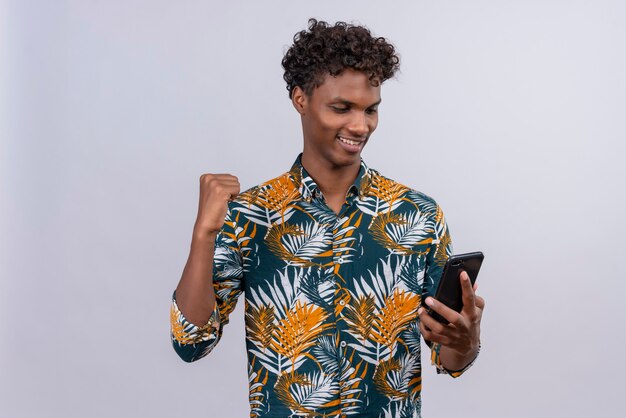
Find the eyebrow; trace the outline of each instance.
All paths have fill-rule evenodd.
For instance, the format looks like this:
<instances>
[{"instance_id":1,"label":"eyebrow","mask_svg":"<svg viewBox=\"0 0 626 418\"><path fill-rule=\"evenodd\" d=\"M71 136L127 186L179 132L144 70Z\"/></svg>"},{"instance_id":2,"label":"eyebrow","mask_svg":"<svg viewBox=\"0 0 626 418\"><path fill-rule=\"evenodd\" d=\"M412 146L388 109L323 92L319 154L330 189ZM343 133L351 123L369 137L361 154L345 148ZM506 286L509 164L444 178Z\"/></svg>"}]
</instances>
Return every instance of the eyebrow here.
<instances>
[{"instance_id":1,"label":"eyebrow","mask_svg":"<svg viewBox=\"0 0 626 418\"><path fill-rule=\"evenodd\" d=\"M333 99L332 102L337 102L343 104L347 106L352 106L356 104L352 102L343 98L338 96ZM377 106L382 102L382 98L376 102L368 106L367 107L367 108L371 108L372 107Z\"/></svg>"}]
</instances>

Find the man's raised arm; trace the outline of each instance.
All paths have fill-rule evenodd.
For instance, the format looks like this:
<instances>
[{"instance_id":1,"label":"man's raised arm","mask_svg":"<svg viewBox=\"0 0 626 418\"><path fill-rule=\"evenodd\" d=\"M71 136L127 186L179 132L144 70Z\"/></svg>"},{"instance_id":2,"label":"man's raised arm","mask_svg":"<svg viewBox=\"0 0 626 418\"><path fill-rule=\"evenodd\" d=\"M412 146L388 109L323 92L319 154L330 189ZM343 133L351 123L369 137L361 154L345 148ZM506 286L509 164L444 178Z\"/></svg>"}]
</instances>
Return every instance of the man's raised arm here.
<instances>
[{"instance_id":1,"label":"man's raised arm","mask_svg":"<svg viewBox=\"0 0 626 418\"><path fill-rule=\"evenodd\" d=\"M240 185L237 177L229 174L205 174L200 177L200 191L198 212L194 228L189 256L183 271L182 276L176 290L176 303L181 312L190 323L202 327L207 323L215 308L216 301L213 286L212 274L215 248L215 240L224 223L229 200L238 195L240 191Z\"/></svg>"}]
</instances>

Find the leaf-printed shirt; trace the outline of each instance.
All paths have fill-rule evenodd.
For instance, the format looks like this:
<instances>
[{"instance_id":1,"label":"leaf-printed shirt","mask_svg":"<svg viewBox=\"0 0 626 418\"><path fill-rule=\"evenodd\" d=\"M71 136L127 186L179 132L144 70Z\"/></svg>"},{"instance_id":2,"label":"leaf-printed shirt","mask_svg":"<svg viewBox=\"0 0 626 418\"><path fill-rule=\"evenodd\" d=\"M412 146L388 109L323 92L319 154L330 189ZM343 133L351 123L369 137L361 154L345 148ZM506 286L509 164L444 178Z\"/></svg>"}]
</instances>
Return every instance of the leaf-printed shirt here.
<instances>
[{"instance_id":1,"label":"leaf-printed shirt","mask_svg":"<svg viewBox=\"0 0 626 418\"><path fill-rule=\"evenodd\" d=\"M363 163L338 215L327 206L319 188L303 167L299 156L290 171L241 194L229 205L224 226L216 238L213 278L217 304L207 325L198 326L187 321L173 300L171 312L171 329L174 348L184 361L194 361L203 357L215 347L241 292L245 294L245 314L251 417L419 417L421 402L420 332L417 311L425 297L434 293L445 262L451 253L451 239L440 207L429 197L385 177ZM440 364L437 344L431 346L431 359L440 373L448 372ZM449 373L458 377L463 370Z\"/></svg>"}]
</instances>

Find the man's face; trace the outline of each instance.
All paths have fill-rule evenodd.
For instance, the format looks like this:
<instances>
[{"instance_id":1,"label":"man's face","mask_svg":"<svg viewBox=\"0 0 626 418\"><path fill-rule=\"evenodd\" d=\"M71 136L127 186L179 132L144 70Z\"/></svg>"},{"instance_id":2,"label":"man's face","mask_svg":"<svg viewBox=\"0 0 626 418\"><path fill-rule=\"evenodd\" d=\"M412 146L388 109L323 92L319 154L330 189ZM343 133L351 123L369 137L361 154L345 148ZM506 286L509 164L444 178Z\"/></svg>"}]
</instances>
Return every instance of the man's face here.
<instances>
[{"instance_id":1,"label":"man's face","mask_svg":"<svg viewBox=\"0 0 626 418\"><path fill-rule=\"evenodd\" d=\"M377 127L378 119L378 106L380 102L380 86L372 86L366 73L346 68L338 77L327 75L323 83L308 95L298 88L294 91L294 104L302 116L304 143L303 164L310 166L314 163L318 168L329 169L336 169L360 164L360 155L369 137Z\"/></svg>"}]
</instances>

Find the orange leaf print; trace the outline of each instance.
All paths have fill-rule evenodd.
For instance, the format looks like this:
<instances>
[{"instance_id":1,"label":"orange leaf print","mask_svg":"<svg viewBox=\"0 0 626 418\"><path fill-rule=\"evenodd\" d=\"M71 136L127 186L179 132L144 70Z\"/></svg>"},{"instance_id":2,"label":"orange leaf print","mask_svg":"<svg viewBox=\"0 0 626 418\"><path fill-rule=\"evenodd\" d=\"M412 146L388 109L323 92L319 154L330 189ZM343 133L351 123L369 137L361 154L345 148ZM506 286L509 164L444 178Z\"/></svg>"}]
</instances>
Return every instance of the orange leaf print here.
<instances>
[{"instance_id":1,"label":"orange leaf print","mask_svg":"<svg viewBox=\"0 0 626 418\"><path fill-rule=\"evenodd\" d=\"M373 238L383 246L398 253L407 255L409 254L413 254L416 252L408 248L403 246L393 240L386 231L387 226L391 224L403 225L407 222L402 215L391 212L386 213L381 213L372 221L371 231Z\"/></svg>"},{"instance_id":2,"label":"orange leaf print","mask_svg":"<svg viewBox=\"0 0 626 418\"><path fill-rule=\"evenodd\" d=\"M369 187L370 192L379 199L390 204L390 206L409 190L407 187L392 180L386 178L378 174L371 176Z\"/></svg>"},{"instance_id":3,"label":"orange leaf print","mask_svg":"<svg viewBox=\"0 0 626 418\"><path fill-rule=\"evenodd\" d=\"M451 240L450 236L446 228L445 234L441 238L436 250L435 255L435 260L438 265L443 266L446 262L449 257L447 252L450 244Z\"/></svg>"},{"instance_id":4,"label":"orange leaf print","mask_svg":"<svg viewBox=\"0 0 626 418\"><path fill-rule=\"evenodd\" d=\"M375 306L375 301L374 296L371 295L367 296L363 295L346 306L346 312L345 314L346 322L357 334L361 336L363 340L368 340L372 331Z\"/></svg>"},{"instance_id":5,"label":"orange leaf print","mask_svg":"<svg viewBox=\"0 0 626 418\"><path fill-rule=\"evenodd\" d=\"M287 208L289 203L298 197L299 191L295 188L290 176L286 175L281 176L272 180L261 187L254 203L259 206L273 211L283 213Z\"/></svg>"},{"instance_id":6,"label":"orange leaf print","mask_svg":"<svg viewBox=\"0 0 626 418\"><path fill-rule=\"evenodd\" d=\"M396 289L393 293L385 299L384 305L374 317L372 334L375 341L392 349L393 345L397 342L400 334L407 326L409 323L417 318L417 312L420 302L420 296L403 290Z\"/></svg>"},{"instance_id":7,"label":"orange leaf print","mask_svg":"<svg viewBox=\"0 0 626 418\"><path fill-rule=\"evenodd\" d=\"M323 309L316 305L308 305L297 301L295 307L287 313L286 317L280 320L279 323L272 333L271 348L276 352L286 357L291 360L292 364L295 364L297 358L301 356L305 351L314 345L316 338L330 326L324 322L328 316Z\"/></svg>"},{"instance_id":8,"label":"orange leaf print","mask_svg":"<svg viewBox=\"0 0 626 418\"><path fill-rule=\"evenodd\" d=\"M272 337L272 333L276 326L274 325L275 316L274 307L272 307L261 305L258 309L253 306L249 306L246 310L246 321L248 338L259 343L264 348L269 347Z\"/></svg>"},{"instance_id":9,"label":"orange leaf print","mask_svg":"<svg viewBox=\"0 0 626 418\"><path fill-rule=\"evenodd\" d=\"M380 362L377 367L373 376L374 384L378 390L380 392L392 399L404 399L409 395L405 392L402 392L394 389L387 379L387 375L391 372L399 370L401 367L397 359L390 359L389 360Z\"/></svg>"}]
</instances>

